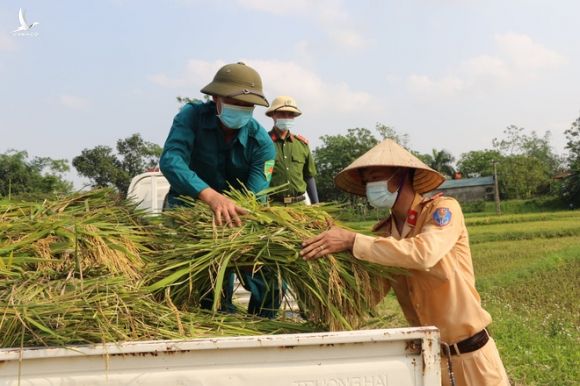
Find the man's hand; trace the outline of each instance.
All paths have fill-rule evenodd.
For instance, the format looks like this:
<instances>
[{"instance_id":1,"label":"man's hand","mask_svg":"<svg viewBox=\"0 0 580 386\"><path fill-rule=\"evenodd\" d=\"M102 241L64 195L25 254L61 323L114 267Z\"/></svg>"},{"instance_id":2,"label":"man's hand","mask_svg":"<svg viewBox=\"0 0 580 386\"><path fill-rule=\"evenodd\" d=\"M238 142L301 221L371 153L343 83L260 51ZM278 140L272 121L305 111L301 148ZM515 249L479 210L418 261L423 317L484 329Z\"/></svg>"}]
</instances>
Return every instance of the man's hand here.
<instances>
[{"instance_id":1,"label":"man's hand","mask_svg":"<svg viewBox=\"0 0 580 386\"><path fill-rule=\"evenodd\" d=\"M198 198L208 204L214 213L216 224L220 226L223 224L231 227L234 226L241 226L242 222L238 215L243 215L248 213L248 211L238 206L230 199L211 188L207 188L200 192Z\"/></svg>"},{"instance_id":2,"label":"man's hand","mask_svg":"<svg viewBox=\"0 0 580 386\"><path fill-rule=\"evenodd\" d=\"M352 250L357 233L337 227L332 227L331 229L320 234L312 238L305 240L302 244L302 248L301 255L305 260L309 260L319 258L325 255L339 252L347 250Z\"/></svg>"}]
</instances>

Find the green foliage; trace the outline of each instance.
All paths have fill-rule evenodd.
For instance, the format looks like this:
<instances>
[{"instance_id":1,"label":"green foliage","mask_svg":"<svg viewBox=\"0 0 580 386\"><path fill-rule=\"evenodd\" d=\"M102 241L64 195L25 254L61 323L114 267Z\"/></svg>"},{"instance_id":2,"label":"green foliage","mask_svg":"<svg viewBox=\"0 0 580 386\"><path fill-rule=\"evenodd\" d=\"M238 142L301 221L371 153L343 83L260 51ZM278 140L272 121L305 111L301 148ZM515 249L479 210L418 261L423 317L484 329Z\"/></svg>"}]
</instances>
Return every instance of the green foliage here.
<instances>
[{"instance_id":1,"label":"green foliage","mask_svg":"<svg viewBox=\"0 0 580 386\"><path fill-rule=\"evenodd\" d=\"M569 174L567 178L565 178L562 191L562 196L567 203L572 206L580 207L580 117L575 120L569 129L565 131L565 134L567 139L566 150L569 152L566 160L569 170Z\"/></svg>"},{"instance_id":2,"label":"green foliage","mask_svg":"<svg viewBox=\"0 0 580 386\"><path fill-rule=\"evenodd\" d=\"M40 198L55 194L71 192L72 184L64 179L61 174L70 170L66 160L54 160L48 157L36 157L31 160L28 159L28 153L24 151L9 150L0 155L0 196L10 197L19 196L27 196Z\"/></svg>"},{"instance_id":3,"label":"green foliage","mask_svg":"<svg viewBox=\"0 0 580 386\"><path fill-rule=\"evenodd\" d=\"M403 147L409 150L409 135L406 133L399 133L393 128L384 124L380 123L376 123L375 129L379 134L382 140L387 139L391 139Z\"/></svg>"},{"instance_id":4,"label":"green foliage","mask_svg":"<svg viewBox=\"0 0 580 386\"><path fill-rule=\"evenodd\" d=\"M464 212L465 213L473 213L484 212L486 209L486 202L483 200L478 200L476 201L470 202L462 204L462 208Z\"/></svg>"},{"instance_id":5,"label":"green foliage","mask_svg":"<svg viewBox=\"0 0 580 386\"><path fill-rule=\"evenodd\" d=\"M461 172L463 176L468 178L493 175L493 161L498 161L501 157L499 151L486 149L487 150L472 151L465 153L463 153L457 163L457 169Z\"/></svg>"},{"instance_id":6,"label":"green foliage","mask_svg":"<svg viewBox=\"0 0 580 386\"><path fill-rule=\"evenodd\" d=\"M176 96L176 99L179 105L182 106L188 103L201 103L206 102L210 100L210 96L208 95L204 95L202 100L197 98Z\"/></svg>"},{"instance_id":7,"label":"green foliage","mask_svg":"<svg viewBox=\"0 0 580 386\"><path fill-rule=\"evenodd\" d=\"M445 150L440 150L432 149L432 154L416 154L423 162L433 169L438 171L444 175L448 177L453 177L455 170L452 164L455 160L451 153Z\"/></svg>"},{"instance_id":8,"label":"green foliage","mask_svg":"<svg viewBox=\"0 0 580 386\"><path fill-rule=\"evenodd\" d=\"M162 149L160 146L143 140L139 134L133 134L132 136L118 140L116 145L117 155L109 146L97 146L91 149L84 149L81 154L73 159L73 165L81 176L87 177L91 182L93 187L116 187L118 191L121 195L125 195L130 184L131 178L155 166L158 162Z\"/></svg>"},{"instance_id":9,"label":"green foliage","mask_svg":"<svg viewBox=\"0 0 580 386\"><path fill-rule=\"evenodd\" d=\"M337 174L355 160L376 145L382 140L390 138L404 147L408 146L409 138L408 134L395 132L397 131L391 127L377 122L375 129L379 135L378 139L369 129L361 128L348 129L346 135L325 135L320 138L323 144L315 149L313 153L315 159L318 172L317 181L317 186L319 197L321 201L350 201L360 207L361 201L343 192L335 187L334 179Z\"/></svg>"},{"instance_id":10,"label":"green foliage","mask_svg":"<svg viewBox=\"0 0 580 386\"><path fill-rule=\"evenodd\" d=\"M524 133L524 129L511 125L504 130L505 138L501 139L496 138L492 141L495 149L502 156L498 160L498 177L500 188L500 195L504 198L514 199L529 198L550 192L552 179L560 164L558 157L552 152L550 144L550 132L546 132L544 136L540 137L533 131L528 135Z\"/></svg>"},{"instance_id":11,"label":"green foliage","mask_svg":"<svg viewBox=\"0 0 580 386\"><path fill-rule=\"evenodd\" d=\"M340 201L348 199L348 195L337 189L334 183L334 177L343 169L379 142L377 138L367 129L363 128L348 129L347 135L325 135L320 138L323 144L322 146L318 147L313 151L318 171L317 184L318 193L321 201Z\"/></svg>"},{"instance_id":12,"label":"green foliage","mask_svg":"<svg viewBox=\"0 0 580 386\"><path fill-rule=\"evenodd\" d=\"M543 196L530 199L514 200L505 200L501 201L501 214L526 213L532 213L568 209L567 205L560 197L554 196ZM484 208L482 211L474 210L474 207L468 203L462 204L463 211L467 214L466 217L469 217L477 212L490 214L494 214L496 210L494 201L484 201Z\"/></svg>"}]
</instances>

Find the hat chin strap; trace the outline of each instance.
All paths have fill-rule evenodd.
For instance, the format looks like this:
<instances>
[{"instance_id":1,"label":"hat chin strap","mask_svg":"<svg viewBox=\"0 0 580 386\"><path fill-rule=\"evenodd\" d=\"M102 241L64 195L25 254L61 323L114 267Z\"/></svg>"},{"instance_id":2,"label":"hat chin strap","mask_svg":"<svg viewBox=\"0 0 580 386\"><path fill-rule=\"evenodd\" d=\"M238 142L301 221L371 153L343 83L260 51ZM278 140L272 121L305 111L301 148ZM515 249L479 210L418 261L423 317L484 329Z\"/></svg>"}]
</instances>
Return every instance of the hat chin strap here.
<instances>
[{"instance_id":1,"label":"hat chin strap","mask_svg":"<svg viewBox=\"0 0 580 386\"><path fill-rule=\"evenodd\" d=\"M408 175L409 172L407 168L404 168L405 170L400 179L399 182L397 189L398 194L393 205L393 209L396 206L401 196L401 189L404 187L403 184Z\"/></svg>"}]
</instances>

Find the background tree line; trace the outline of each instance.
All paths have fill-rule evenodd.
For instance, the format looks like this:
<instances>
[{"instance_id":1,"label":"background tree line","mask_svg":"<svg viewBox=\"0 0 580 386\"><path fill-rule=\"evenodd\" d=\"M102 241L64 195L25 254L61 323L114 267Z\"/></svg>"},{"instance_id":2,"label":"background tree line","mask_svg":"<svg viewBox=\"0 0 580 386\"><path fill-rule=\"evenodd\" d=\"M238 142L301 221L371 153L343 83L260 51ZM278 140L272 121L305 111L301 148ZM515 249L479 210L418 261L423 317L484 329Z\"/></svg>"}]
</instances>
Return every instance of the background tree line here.
<instances>
[{"instance_id":1,"label":"background tree line","mask_svg":"<svg viewBox=\"0 0 580 386\"><path fill-rule=\"evenodd\" d=\"M493 138L490 148L462 153L457 160L447 149L434 149L429 153L421 153L412 149L408 134L399 132L385 124L377 123L373 131L366 128L349 128L345 134L320 136L321 145L313 150L318 170L317 182L319 195L322 201L354 199L334 187L334 176L354 160L384 139L392 139L410 151L432 168L451 178L457 173L467 178L493 175L494 162L497 168L501 199L526 199L539 196L558 195L566 202L577 207L580 203L580 116L565 133L566 138L565 155L560 156L554 153L550 144L550 131L541 136L535 132L527 133L524 128L511 125L504 130L502 138ZM133 134L127 138L118 140L115 149L107 146L98 146L84 150L71 161L79 175L88 179L91 187L115 187L122 196L126 193L132 177L156 166L162 150L161 146L144 140L140 134ZM30 160L26 151L9 150L0 155L0 196L31 195L39 196L71 192L73 184L63 178L70 168L66 160L54 160L47 157L37 157Z\"/></svg>"}]
</instances>

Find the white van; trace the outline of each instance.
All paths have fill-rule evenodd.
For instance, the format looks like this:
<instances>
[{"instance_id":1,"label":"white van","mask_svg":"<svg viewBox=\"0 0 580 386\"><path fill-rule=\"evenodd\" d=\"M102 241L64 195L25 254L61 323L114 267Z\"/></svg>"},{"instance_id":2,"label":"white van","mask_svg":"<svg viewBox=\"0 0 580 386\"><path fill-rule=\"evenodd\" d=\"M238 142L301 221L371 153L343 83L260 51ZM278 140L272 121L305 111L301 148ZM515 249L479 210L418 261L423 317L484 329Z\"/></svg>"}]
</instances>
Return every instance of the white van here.
<instances>
[{"instance_id":1,"label":"white van","mask_svg":"<svg viewBox=\"0 0 580 386\"><path fill-rule=\"evenodd\" d=\"M138 175L133 178L128 189L127 197L134 200L139 203L138 208L146 210L152 214L156 214L162 211L165 198L170 188L170 184L160 171L150 171Z\"/></svg>"}]
</instances>

